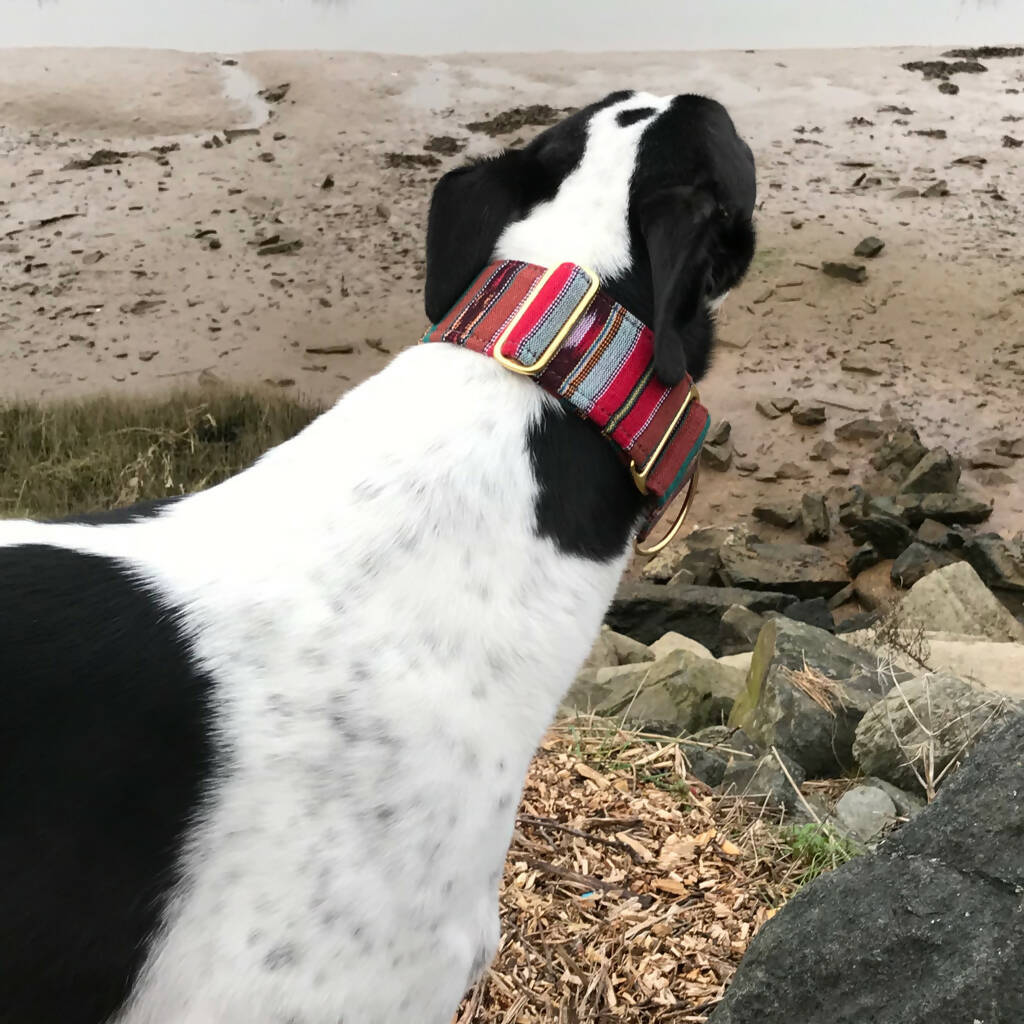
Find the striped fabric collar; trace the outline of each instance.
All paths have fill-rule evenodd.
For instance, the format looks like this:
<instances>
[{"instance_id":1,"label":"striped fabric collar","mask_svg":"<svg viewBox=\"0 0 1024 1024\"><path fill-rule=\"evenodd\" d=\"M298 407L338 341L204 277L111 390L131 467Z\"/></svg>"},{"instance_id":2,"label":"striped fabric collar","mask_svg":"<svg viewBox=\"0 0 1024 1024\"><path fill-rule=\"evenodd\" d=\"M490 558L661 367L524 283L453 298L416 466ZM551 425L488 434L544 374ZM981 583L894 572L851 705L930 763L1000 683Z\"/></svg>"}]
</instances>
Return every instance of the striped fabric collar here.
<instances>
[{"instance_id":1,"label":"striped fabric collar","mask_svg":"<svg viewBox=\"0 0 1024 1024\"><path fill-rule=\"evenodd\" d=\"M423 342L447 342L491 356L510 371L532 377L545 391L564 401L582 417L592 422L620 451L640 491L649 498L647 517L639 539L644 540L689 481L688 504L710 418L689 377L669 388L654 375L654 332L601 290L595 274L570 262L551 269L517 261L500 261L487 266L443 320L426 332ZM669 534L647 551L662 549L681 524L685 507Z\"/></svg>"}]
</instances>

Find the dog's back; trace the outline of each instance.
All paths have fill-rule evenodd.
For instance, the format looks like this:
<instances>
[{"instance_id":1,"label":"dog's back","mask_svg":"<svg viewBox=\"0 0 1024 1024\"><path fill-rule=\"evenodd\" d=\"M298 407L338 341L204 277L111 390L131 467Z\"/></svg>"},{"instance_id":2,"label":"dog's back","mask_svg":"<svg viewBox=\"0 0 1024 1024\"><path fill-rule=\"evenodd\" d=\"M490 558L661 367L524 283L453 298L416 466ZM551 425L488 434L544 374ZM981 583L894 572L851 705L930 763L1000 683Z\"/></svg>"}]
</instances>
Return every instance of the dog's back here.
<instances>
[{"instance_id":1,"label":"dog's back","mask_svg":"<svg viewBox=\"0 0 1024 1024\"><path fill-rule=\"evenodd\" d=\"M233 480L140 517L107 524L0 523L0 1020L7 1024L406 1024L447 1024L464 990L492 957L498 940L496 893L524 773L544 728L590 645L627 560L641 502L612 446L533 384L470 351L429 344L404 353L300 434ZM433 215L430 293L438 303L466 268L439 267L438 224ZM715 265L717 291L701 292L699 311L736 279ZM644 103L624 93L591 110L626 111ZM627 259L617 287L646 272ZM623 159L635 160L642 131L634 131Z\"/></svg>"}]
</instances>

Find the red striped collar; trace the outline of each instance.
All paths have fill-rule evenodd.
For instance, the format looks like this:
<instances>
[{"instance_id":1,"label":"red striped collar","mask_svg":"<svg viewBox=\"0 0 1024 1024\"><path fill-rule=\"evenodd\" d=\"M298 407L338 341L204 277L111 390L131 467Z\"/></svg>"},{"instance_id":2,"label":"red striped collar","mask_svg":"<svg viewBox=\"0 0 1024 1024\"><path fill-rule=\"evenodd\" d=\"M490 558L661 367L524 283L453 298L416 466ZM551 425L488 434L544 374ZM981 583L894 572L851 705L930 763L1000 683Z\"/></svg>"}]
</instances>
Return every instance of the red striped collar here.
<instances>
[{"instance_id":1,"label":"red striped collar","mask_svg":"<svg viewBox=\"0 0 1024 1024\"><path fill-rule=\"evenodd\" d=\"M428 330L422 341L452 343L491 356L510 371L532 377L547 392L567 402L581 416L591 421L623 455L638 489L650 498L647 517L639 539L645 539L688 482L683 509L665 537L643 550L648 554L665 546L678 531L691 498L699 464L699 454L709 427L709 417L689 376L672 387L662 384L654 372L654 332L601 290L595 274L568 262L551 269L516 261L501 261L487 266L440 323Z\"/></svg>"}]
</instances>

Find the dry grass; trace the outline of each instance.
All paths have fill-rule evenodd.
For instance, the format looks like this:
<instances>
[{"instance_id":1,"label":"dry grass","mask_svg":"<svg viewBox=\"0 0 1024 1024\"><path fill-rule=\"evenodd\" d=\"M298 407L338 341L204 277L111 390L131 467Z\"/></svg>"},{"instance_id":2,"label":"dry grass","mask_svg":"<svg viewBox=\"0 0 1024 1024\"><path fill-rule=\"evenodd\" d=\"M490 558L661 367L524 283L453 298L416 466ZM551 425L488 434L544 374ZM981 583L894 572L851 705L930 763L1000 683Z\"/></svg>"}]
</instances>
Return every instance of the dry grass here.
<instances>
[{"instance_id":1,"label":"dry grass","mask_svg":"<svg viewBox=\"0 0 1024 1024\"><path fill-rule=\"evenodd\" d=\"M719 795L688 775L684 749L677 741L641 737L596 719L583 719L554 728L531 764L501 892L502 944L491 970L463 1004L458 1024L532 1024L542 1022L702 1022L720 998L755 933L805 880L849 858L831 847L831 838L812 825L796 836L758 805Z\"/></svg>"},{"instance_id":2,"label":"dry grass","mask_svg":"<svg viewBox=\"0 0 1024 1024\"><path fill-rule=\"evenodd\" d=\"M27 401L0 405L0 516L52 518L117 507L142 500L192 492L217 483L249 465L268 448L296 434L319 410L276 393L217 390L179 393L157 400L129 400L104 396L83 402L43 405Z\"/></svg>"}]
</instances>

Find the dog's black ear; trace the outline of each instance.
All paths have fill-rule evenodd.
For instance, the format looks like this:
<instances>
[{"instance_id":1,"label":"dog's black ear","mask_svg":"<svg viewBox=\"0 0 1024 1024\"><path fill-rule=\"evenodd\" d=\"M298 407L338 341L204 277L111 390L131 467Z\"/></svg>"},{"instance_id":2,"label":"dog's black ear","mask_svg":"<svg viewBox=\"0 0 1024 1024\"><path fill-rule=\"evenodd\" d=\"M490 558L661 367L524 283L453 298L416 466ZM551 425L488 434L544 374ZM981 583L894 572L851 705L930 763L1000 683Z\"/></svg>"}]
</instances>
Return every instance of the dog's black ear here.
<instances>
[{"instance_id":1,"label":"dog's black ear","mask_svg":"<svg viewBox=\"0 0 1024 1024\"><path fill-rule=\"evenodd\" d=\"M676 384L688 371L699 376L708 363L713 332L707 305L711 267L711 245L717 204L709 191L698 187L680 186L659 191L644 202L638 212L640 226L650 263L653 292L653 322L656 374L666 385Z\"/></svg>"},{"instance_id":2,"label":"dog's black ear","mask_svg":"<svg viewBox=\"0 0 1024 1024\"><path fill-rule=\"evenodd\" d=\"M427 316L433 324L440 321L490 260L503 229L520 214L523 198L519 163L523 157L522 151L510 150L499 155L452 171L442 177L434 189L428 217L426 260L425 307Z\"/></svg>"}]
</instances>

